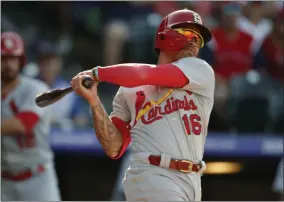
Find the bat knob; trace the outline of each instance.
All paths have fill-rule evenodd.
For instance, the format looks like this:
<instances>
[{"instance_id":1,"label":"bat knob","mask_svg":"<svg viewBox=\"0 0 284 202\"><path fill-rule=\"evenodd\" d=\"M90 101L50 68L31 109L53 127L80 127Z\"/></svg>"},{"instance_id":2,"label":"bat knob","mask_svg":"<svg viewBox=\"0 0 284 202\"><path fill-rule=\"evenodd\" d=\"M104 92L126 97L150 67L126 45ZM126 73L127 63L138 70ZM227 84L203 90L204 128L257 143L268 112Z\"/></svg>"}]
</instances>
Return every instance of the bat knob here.
<instances>
[{"instance_id":1,"label":"bat knob","mask_svg":"<svg viewBox=\"0 0 284 202\"><path fill-rule=\"evenodd\" d=\"M82 84L85 88L89 89L93 87L92 86L94 85L94 79L91 78L91 77L87 77L82 80Z\"/></svg>"}]
</instances>

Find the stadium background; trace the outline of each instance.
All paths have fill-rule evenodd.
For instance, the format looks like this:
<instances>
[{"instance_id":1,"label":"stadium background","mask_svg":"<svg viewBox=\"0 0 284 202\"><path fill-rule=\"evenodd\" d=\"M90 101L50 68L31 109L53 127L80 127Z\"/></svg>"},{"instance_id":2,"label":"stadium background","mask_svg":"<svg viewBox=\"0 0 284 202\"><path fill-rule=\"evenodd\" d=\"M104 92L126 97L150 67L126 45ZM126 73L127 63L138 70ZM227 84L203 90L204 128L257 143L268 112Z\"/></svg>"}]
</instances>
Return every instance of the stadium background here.
<instances>
[{"instance_id":1,"label":"stadium background","mask_svg":"<svg viewBox=\"0 0 284 202\"><path fill-rule=\"evenodd\" d=\"M231 42L223 37L221 41L217 40L207 46L200 52L200 56L211 64L216 72L217 77L215 105L212 114L204 160L208 163L208 169L203 178L203 200L278 200L279 196L273 185L279 160L283 153L284 109L283 86L284 82L283 59L283 35L283 1L273 2L195 2L191 1L177 2L82 2L28 2L20 1L18 2L1 2L1 31L15 31L22 35L26 43L28 64L24 69L23 74L44 80L52 88L68 84L69 79L78 72L99 65L106 65L125 62L155 63L157 59L152 48L156 28L163 16L170 12L179 8L193 9L201 14L206 25L213 30L224 30L221 36L228 36L232 33L245 33L251 36L250 52L241 52L248 44ZM123 199L120 186L121 168L127 161L127 156L117 161L110 160L103 153L94 136L88 105L78 97L71 94L54 107L53 130L50 136L50 141L55 153L56 168L63 200L118 200ZM111 113L111 102L119 86L102 83L99 87L99 93L107 111ZM219 42L230 48L227 55L216 47ZM216 39L220 38L220 31L213 34ZM277 43L264 43L270 40Z\"/></svg>"}]
</instances>

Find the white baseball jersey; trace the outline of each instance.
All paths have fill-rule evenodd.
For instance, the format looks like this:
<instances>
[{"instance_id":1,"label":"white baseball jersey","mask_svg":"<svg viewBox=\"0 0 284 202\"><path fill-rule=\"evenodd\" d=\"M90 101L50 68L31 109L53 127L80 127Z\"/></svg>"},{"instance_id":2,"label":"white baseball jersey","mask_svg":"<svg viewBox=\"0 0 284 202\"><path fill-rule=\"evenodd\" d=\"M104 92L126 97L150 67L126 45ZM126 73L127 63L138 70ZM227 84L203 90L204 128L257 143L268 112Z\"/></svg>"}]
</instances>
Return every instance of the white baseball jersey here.
<instances>
[{"instance_id":1,"label":"white baseball jersey","mask_svg":"<svg viewBox=\"0 0 284 202\"><path fill-rule=\"evenodd\" d=\"M146 152L158 155L164 152L173 158L182 159L187 159L195 161L201 161L203 157L205 140L207 135L207 131L210 114L212 110L213 105L215 82L215 78L214 73L210 65L203 60L197 58L187 57L172 63L176 66L184 73L189 80L189 84L180 89L175 89L169 97L159 105L153 105L151 109L138 120L135 120L139 111L149 104L149 102L158 100L170 90L167 88L158 88L150 85L131 88L120 87L113 101L113 111L111 115L119 118L125 121L130 121L132 142L130 150L134 153Z\"/></svg>"},{"instance_id":2,"label":"white baseball jersey","mask_svg":"<svg viewBox=\"0 0 284 202\"><path fill-rule=\"evenodd\" d=\"M278 165L277 172L276 170L276 174L273 184L273 190L278 193L283 193L284 195L283 180L283 175L284 161L284 157L282 157Z\"/></svg>"},{"instance_id":3,"label":"white baseball jersey","mask_svg":"<svg viewBox=\"0 0 284 202\"><path fill-rule=\"evenodd\" d=\"M41 163L45 163L53 159L53 154L49 146L48 136L50 131L50 117L49 108L39 108L35 103L35 97L39 94L48 90L48 87L41 81L26 77L20 77L20 82L14 90L7 95L1 103L1 107L2 111L1 115L1 119L8 119L13 117L20 112L33 112L39 117L39 121L33 129L31 134L25 136L23 135L8 135L2 134L1 138L2 154L2 170L10 171L14 172L33 167Z\"/></svg>"}]
</instances>

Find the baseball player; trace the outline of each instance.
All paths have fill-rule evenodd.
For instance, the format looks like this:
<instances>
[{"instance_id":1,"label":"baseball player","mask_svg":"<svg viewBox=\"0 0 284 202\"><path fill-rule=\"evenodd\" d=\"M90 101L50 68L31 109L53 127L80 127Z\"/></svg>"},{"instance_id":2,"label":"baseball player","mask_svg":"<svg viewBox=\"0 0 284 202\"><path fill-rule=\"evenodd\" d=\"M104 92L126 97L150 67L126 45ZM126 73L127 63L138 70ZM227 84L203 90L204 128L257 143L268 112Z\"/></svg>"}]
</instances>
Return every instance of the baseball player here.
<instances>
[{"instance_id":1,"label":"baseball player","mask_svg":"<svg viewBox=\"0 0 284 202\"><path fill-rule=\"evenodd\" d=\"M48 136L50 129L50 121L48 109L36 107L35 100L36 95L48 90L47 86L40 81L31 78L20 76L19 72L25 64L24 42L20 36L12 32L5 32L1 34L1 86L2 95L1 110L1 139L2 153L1 176L1 199L4 201L60 201L59 191L57 185L57 179L53 164L53 154L49 146L48 140Z\"/></svg>"},{"instance_id":2,"label":"baseball player","mask_svg":"<svg viewBox=\"0 0 284 202\"><path fill-rule=\"evenodd\" d=\"M215 81L214 73L209 64L197 57L200 48L211 39L211 33L203 24L200 16L196 12L184 9L173 12L164 18L158 28L155 41L155 50L159 57L157 65L130 63L95 68L80 73L73 78L71 84L74 90L88 101L91 107L96 135L107 155L113 159L120 158L132 140L130 166L126 173L123 183L126 200L135 201L201 201L201 175L205 168L205 163L202 161L210 113L212 109ZM97 86L99 82L110 82L121 86L118 91L113 101L113 111L109 117L104 110L97 93ZM81 83L82 79L91 75L96 82L92 89L83 88Z\"/></svg>"},{"instance_id":3,"label":"baseball player","mask_svg":"<svg viewBox=\"0 0 284 202\"><path fill-rule=\"evenodd\" d=\"M284 157L282 157L278 165L275 177L273 183L273 191L279 195L279 201L283 201L284 199L284 194L283 181L283 177L284 161Z\"/></svg>"}]
</instances>

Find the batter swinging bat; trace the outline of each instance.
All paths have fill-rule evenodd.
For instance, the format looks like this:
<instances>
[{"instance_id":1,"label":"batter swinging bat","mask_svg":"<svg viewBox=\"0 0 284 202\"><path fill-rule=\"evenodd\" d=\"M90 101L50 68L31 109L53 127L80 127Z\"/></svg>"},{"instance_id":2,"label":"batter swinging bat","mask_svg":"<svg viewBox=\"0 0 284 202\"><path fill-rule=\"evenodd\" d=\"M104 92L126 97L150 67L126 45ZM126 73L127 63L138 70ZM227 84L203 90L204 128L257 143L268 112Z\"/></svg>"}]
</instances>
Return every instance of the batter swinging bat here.
<instances>
[{"instance_id":1,"label":"batter swinging bat","mask_svg":"<svg viewBox=\"0 0 284 202\"><path fill-rule=\"evenodd\" d=\"M61 99L66 95L73 91L72 87L70 86L66 88L56 89L37 95L35 101L37 106L38 106L42 108L50 105L60 100ZM82 80L82 84L85 88L89 89L93 86L94 82L92 78L91 77L87 77Z\"/></svg>"}]
</instances>

